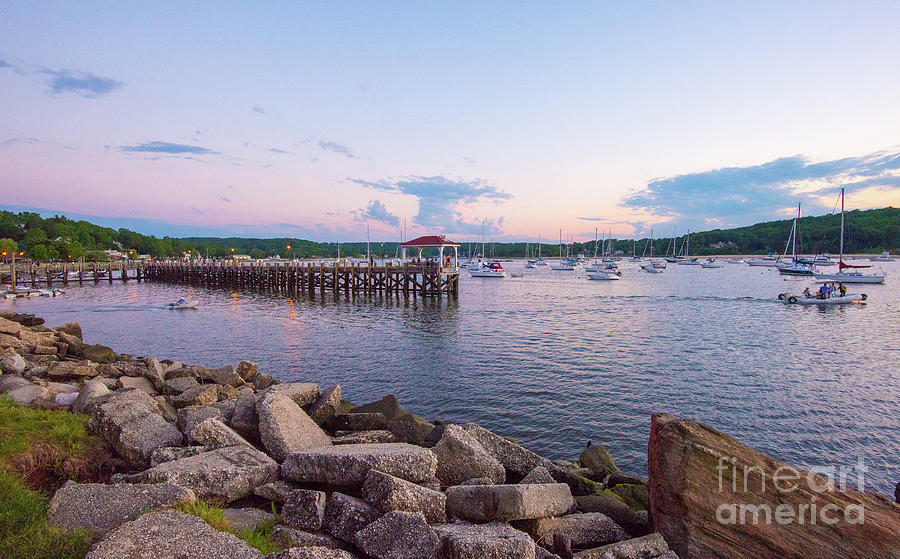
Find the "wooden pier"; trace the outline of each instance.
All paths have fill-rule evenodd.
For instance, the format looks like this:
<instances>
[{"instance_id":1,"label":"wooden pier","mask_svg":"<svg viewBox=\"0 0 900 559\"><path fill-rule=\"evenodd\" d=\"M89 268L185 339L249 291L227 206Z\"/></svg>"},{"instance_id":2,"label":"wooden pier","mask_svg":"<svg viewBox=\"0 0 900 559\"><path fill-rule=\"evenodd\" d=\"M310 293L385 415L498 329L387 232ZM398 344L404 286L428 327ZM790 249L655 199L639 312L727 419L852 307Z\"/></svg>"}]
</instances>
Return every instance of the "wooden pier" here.
<instances>
[{"instance_id":1,"label":"wooden pier","mask_svg":"<svg viewBox=\"0 0 900 559\"><path fill-rule=\"evenodd\" d=\"M128 261L93 263L59 263L43 264L36 266L27 261L15 263L15 275L12 274L13 268L9 263L0 267L0 284L11 284L14 277L16 287L47 288L73 285L96 284L103 282L111 283L117 281L141 280L143 263L135 261Z\"/></svg>"},{"instance_id":2,"label":"wooden pier","mask_svg":"<svg viewBox=\"0 0 900 559\"><path fill-rule=\"evenodd\" d=\"M385 265L381 266L343 263L289 263L285 264L261 263L239 263L226 262L209 264L189 263L153 263L143 265L140 273L143 280L219 288L262 290L290 295L304 293L324 292L401 294L405 296L442 296L457 297L459 290L459 272L457 268L448 268L429 263L421 265L407 264L400 266Z\"/></svg>"}]
</instances>

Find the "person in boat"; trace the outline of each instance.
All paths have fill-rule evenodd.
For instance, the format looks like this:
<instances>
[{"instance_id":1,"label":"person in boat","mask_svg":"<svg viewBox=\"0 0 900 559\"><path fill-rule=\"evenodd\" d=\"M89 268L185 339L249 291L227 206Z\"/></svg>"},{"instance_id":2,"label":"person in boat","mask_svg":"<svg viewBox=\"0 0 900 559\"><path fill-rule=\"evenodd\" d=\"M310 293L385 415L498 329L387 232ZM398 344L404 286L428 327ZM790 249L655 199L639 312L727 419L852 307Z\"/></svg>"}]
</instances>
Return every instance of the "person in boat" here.
<instances>
[{"instance_id":1,"label":"person in boat","mask_svg":"<svg viewBox=\"0 0 900 559\"><path fill-rule=\"evenodd\" d=\"M805 298L813 298L813 296L810 291L809 287L806 287L802 293Z\"/></svg>"},{"instance_id":2,"label":"person in boat","mask_svg":"<svg viewBox=\"0 0 900 559\"><path fill-rule=\"evenodd\" d=\"M824 283L819 289L817 293L817 298L820 299L825 299L829 296L828 295L829 288L827 283Z\"/></svg>"},{"instance_id":3,"label":"person in boat","mask_svg":"<svg viewBox=\"0 0 900 559\"><path fill-rule=\"evenodd\" d=\"M846 290L847 292L846 286L842 283L840 283L838 288L840 293L841 298L842 297L846 296Z\"/></svg>"},{"instance_id":4,"label":"person in boat","mask_svg":"<svg viewBox=\"0 0 900 559\"><path fill-rule=\"evenodd\" d=\"M182 305L186 303L185 299L181 298L176 302L176 305Z\"/></svg>"}]
</instances>

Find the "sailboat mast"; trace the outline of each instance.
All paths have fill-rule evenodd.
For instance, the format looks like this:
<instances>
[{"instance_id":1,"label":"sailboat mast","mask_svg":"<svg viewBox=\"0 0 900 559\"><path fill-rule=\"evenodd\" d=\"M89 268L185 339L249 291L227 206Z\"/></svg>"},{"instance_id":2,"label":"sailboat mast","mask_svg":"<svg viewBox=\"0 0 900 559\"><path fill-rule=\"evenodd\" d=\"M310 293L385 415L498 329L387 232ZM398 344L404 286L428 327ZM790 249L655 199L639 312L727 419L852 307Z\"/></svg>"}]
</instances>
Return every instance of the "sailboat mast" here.
<instances>
[{"instance_id":1,"label":"sailboat mast","mask_svg":"<svg viewBox=\"0 0 900 559\"><path fill-rule=\"evenodd\" d=\"M844 189L842 186L841 193L841 204L842 208L841 217L841 227L840 248L839 269L839 273L843 266L844 239Z\"/></svg>"},{"instance_id":2,"label":"sailboat mast","mask_svg":"<svg viewBox=\"0 0 900 559\"><path fill-rule=\"evenodd\" d=\"M653 256L653 230L651 227L650 235L650 239L649 243L650 249L650 257L652 260Z\"/></svg>"},{"instance_id":3,"label":"sailboat mast","mask_svg":"<svg viewBox=\"0 0 900 559\"><path fill-rule=\"evenodd\" d=\"M800 203L798 203L798 215L794 222L793 247L793 261L796 262L797 260L797 238L799 235L799 229L800 207Z\"/></svg>"}]
</instances>

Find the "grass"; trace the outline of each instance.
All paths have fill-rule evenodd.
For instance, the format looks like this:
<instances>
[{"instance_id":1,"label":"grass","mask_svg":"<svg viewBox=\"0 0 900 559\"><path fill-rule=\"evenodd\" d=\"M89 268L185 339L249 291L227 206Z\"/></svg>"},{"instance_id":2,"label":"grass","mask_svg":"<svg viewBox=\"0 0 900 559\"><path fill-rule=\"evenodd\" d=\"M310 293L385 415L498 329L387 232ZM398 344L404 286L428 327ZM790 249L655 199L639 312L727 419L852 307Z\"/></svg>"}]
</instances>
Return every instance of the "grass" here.
<instances>
[{"instance_id":1,"label":"grass","mask_svg":"<svg viewBox=\"0 0 900 559\"><path fill-rule=\"evenodd\" d=\"M177 510L199 517L215 529L219 531L230 533L241 539L264 555L280 551L283 547L276 543L273 533L274 526L278 523L277 519L270 519L262 522L255 529L245 528L237 531L224 516L222 505L211 503L200 500L191 503L183 503L176 506Z\"/></svg>"},{"instance_id":2,"label":"grass","mask_svg":"<svg viewBox=\"0 0 900 559\"><path fill-rule=\"evenodd\" d=\"M7 559L79 559L84 557L90 545L90 537L86 531L65 532L48 525L46 515L49 504L48 493L60 484L65 473L86 471L85 452L94 445L86 427L86 417L60 411L31 408L20 406L0 395L0 557Z\"/></svg>"}]
</instances>

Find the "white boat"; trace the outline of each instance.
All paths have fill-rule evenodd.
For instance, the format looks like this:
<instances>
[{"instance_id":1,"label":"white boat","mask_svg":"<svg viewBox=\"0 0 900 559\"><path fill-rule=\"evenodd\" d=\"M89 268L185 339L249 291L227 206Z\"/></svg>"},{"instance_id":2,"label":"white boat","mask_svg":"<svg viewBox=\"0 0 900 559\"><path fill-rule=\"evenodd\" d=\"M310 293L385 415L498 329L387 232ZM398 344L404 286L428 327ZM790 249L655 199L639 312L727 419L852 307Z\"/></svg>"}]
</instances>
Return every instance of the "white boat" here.
<instances>
[{"instance_id":1,"label":"white boat","mask_svg":"<svg viewBox=\"0 0 900 559\"><path fill-rule=\"evenodd\" d=\"M662 273L666 270L663 268L659 268L655 266L652 263L650 264L640 266L642 270L648 273L652 273L657 274Z\"/></svg>"},{"instance_id":2,"label":"white boat","mask_svg":"<svg viewBox=\"0 0 900 559\"><path fill-rule=\"evenodd\" d=\"M700 266L703 268L722 268L722 265L717 262L715 258L707 258L704 262L700 262Z\"/></svg>"},{"instance_id":3,"label":"white boat","mask_svg":"<svg viewBox=\"0 0 900 559\"><path fill-rule=\"evenodd\" d=\"M843 259L844 241L844 190L842 187L841 192L841 204L842 208L841 219L840 254L838 262L839 270L835 273L827 274L818 272L814 274L817 281L829 282L833 281L845 283L856 283L877 284L884 283L885 279L884 273L878 274L866 274L856 271L846 271L847 269L866 268L870 266L863 266L851 265L844 263Z\"/></svg>"},{"instance_id":4,"label":"white boat","mask_svg":"<svg viewBox=\"0 0 900 559\"><path fill-rule=\"evenodd\" d=\"M476 269L469 269L470 277L499 278L505 278L506 274L502 266L499 262L490 262L488 263L482 263L480 267Z\"/></svg>"},{"instance_id":5,"label":"white boat","mask_svg":"<svg viewBox=\"0 0 900 559\"><path fill-rule=\"evenodd\" d=\"M777 266L781 275L800 276L812 276L814 272L813 266L801 261L798 257L797 240L799 236L800 202L798 204L798 215L794 218L791 231L785 249L784 255L786 256L788 246L792 246L792 257L791 261L781 261Z\"/></svg>"},{"instance_id":6,"label":"white boat","mask_svg":"<svg viewBox=\"0 0 900 559\"><path fill-rule=\"evenodd\" d=\"M529 259L529 244L530 243L526 242L525 255L525 263L524 267L527 269L531 269L535 268L534 262L536 261Z\"/></svg>"},{"instance_id":7,"label":"white boat","mask_svg":"<svg viewBox=\"0 0 900 559\"><path fill-rule=\"evenodd\" d=\"M679 266L680 265L700 265L699 261L695 258L683 258L677 262Z\"/></svg>"},{"instance_id":8,"label":"white boat","mask_svg":"<svg viewBox=\"0 0 900 559\"><path fill-rule=\"evenodd\" d=\"M811 263L816 267L827 267L836 265L838 263L832 260L828 254L816 256Z\"/></svg>"},{"instance_id":9,"label":"white boat","mask_svg":"<svg viewBox=\"0 0 900 559\"><path fill-rule=\"evenodd\" d=\"M683 251L683 256L677 259L677 265L700 265L696 258L691 258L689 255L689 249L690 233L689 229L687 235L682 247Z\"/></svg>"},{"instance_id":10,"label":"white boat","mask_svg":"<svg viewBox=\"0 0 900 559\"><path fill-rule=\"evenodd\" d=\"M760 267L777 267L779 263L778 259L773 256L768 256L760 258L752 258L745 261L749 266Z\"/></svg>"},{"instance_id":11,"label":"white boat","mask_svg":"<svg viewBox=\"0 0 900 559\"><path fill-rule=\"evenodd\" d=\"M188 301L183 299L179 299L178 301L168 304L168 308L172 310L196 309L198 305L198 301Z\"/></svg>"},{"instance_id":12,"label":"white boat","mask_svg":"<svg viewBox=\"0 0 900 559\"><path fill-rule=\"evenodd\" d=\"M802 295L798 296L787 294L780 294L777 298L787 304L814 305L837 305L855 303L864 303L867 299L867 294L848 294L843 296L831 297L827 298L807 297Z\"/></svg>"},{"instance_id":13,"label":"white boat","mask_svg":"<svg viewBox=\"0 0 900 559\"><path fill-rule=\"evenodd\" d=\"M547 266L548 264L540 258L534 262L535 266Z\"/></svg>"},{"instance_id":14,"label":"white boat","mask_svg":"<svg viewBox=\"0 0 900 559\"><path fill-rule=\"evenodd\" d=\"M729 258L730 259L726 259L726 262L730 264L742 264L745 262L741 259L737 259Z\"/></svg>"},{"instance_id":15,"label":"white boat","mask_svg":"<svg viewBox=\"0 0 900 559\"><path fill-rule=\"evenodd\" d=\"M594 272L587 272L586 275L590 280L619 280L620 278L618 274L612 272L600 271Z\"/></svg>"},{"instance_id":16,"label":"white boat","mask_svg":"<svg viewBox=\"0 0 900 559\"><path fill-rule=\"evenodd\" d=\"M870 261L885 262L892 262L896 260L896 258L891 256L888 251L883 251L881 255L869 258Z\"/></svg>"},{"instance_id":17,"label":"white boat","mask_svg":"<svg viewBox=\"0 0 900 559\"><path fill-rule=\"evenodd\" d=\"M568 258L568 244L565 249L566 257L563 256L563 250L562 231L560 228L560 241L559 245L560 251L560 259L558 264L551 264L550 266L553 271L574 271L576 263L572 258Z\"/></svg>"}]
</instances>

